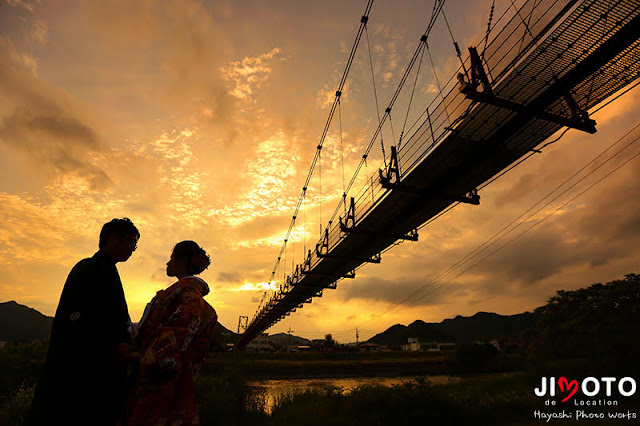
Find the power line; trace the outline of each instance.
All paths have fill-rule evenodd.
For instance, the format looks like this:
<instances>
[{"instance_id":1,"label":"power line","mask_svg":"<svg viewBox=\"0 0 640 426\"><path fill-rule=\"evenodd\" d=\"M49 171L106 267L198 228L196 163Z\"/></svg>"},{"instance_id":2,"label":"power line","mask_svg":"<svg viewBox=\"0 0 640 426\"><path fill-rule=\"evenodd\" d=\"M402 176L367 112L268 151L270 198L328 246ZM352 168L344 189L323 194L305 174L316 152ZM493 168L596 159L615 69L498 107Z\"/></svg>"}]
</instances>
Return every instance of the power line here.
<instances>
[{"instance_id":1,"label":"power line","mask_svg":"<svg viewBox=\"0 0 640 426\"><path fill-rule=\"evenodd\" d=\"M373 318L358 325L355 330L362 329L363 325L375 323L386 313L402 305L395 313L415 305L420 301L467 272L539 225L597 185L640 155L639 151L599 179L591 184L547 215L502 245L445 282L435 287L435 282L441 277L449 274L444 272L430 282L390 308ZM513 221L508 225L454 265L461 265L465 259L476 257L470 255L475 252L480 253L490 247L493 243L478 251L482 247L523 216L542 201L547 198L574 177L584 170L634 131L640 127L640 122L629 131L570 177ZM610 157L556 197L544 205L530 216L530 218L598 170L640 139L638 136ZM409 305L403 304L427 289L431 289L429 292L413 299ZM518 225L496 240L497 241L517 229ZM351 329L332 333L336 335L350 332ZM456 268L450 267L447 271L453 272Z\"/></svg>"},{"instance_id":2,"label":"power line","mask_svg":"<svg viewBox=\"0 0 640 426\"><path fill-rule=\"evenodd\" d=\"M454 279L462 275L502 249L520 237L539 225L547 219L568 205L576 199L610 176L629 162L640 156L640 152L637 153L612 170L604 176L573 197L540 220L498 248L454 277L448 281L433 289L430 293L423 295L416 299L414 304L421 300L423 298L433 293L443 286L449 283ZM633 142L639 141L640 137L633 140Z\"/></svg>"},{"instance_id":3,"label":"power line","mask_svg":"<svg viewBox=\"0 0 640 426\"><path fill-rule=\"evenodd\" d=\"M635 138L602 163L541 207L529 216L526 220L496 239L497 237L541 203L590 166L621 142L629 135L640 127L640 122L630 130L559 185L519 216L476 248L431 281L418 289L371 320L361 323L358 327L377 321L381 316L400 306L406 306L394 312L407 308L405 303L414 298L413 306L418 301L455 279L491 256L548 218L551 214L547 216L512 239L475 263L445 283L432 289L429 293L416 297L422 292L432 288L439 279L453 272L469 260L475 257L515 230L532 217L587 178L639 140L640 137ZM639 152L604 177L588 187L553 212L556 212L603 180L624 165L640 154ZM455 205L451 205L445 212L451 209Z\"/></svg>"}]
</instances>

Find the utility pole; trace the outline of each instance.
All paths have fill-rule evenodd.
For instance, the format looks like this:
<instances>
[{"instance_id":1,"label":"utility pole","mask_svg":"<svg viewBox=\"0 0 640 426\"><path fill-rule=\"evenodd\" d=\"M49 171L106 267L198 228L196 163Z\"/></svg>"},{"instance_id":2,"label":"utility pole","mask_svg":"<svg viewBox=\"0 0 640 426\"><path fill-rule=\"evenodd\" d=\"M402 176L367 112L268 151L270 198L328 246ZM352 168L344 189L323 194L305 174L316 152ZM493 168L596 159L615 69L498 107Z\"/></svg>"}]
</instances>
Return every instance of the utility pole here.
<instances>
[{"instance_id":1,"label":"utility pole","mask_svg":"<svg viewBox=\"0 0 640 426\"><path fill-rule=\"evenodd\" d=\"M357 328L356 329L356 344L358 344L359 334L359 332Z\"/></svg>"},{"instance_id":2,"label":"utility pole","mask_svg":"<svg viewBox=\"0 0 640 426\"><path fill-rule=\"evenodd\" d=\"M290 350L291 343L291 334L292 332L291 327L289 327L288 332L288 341L287 352L291 351Z\"/></svg>"}]
</instances>

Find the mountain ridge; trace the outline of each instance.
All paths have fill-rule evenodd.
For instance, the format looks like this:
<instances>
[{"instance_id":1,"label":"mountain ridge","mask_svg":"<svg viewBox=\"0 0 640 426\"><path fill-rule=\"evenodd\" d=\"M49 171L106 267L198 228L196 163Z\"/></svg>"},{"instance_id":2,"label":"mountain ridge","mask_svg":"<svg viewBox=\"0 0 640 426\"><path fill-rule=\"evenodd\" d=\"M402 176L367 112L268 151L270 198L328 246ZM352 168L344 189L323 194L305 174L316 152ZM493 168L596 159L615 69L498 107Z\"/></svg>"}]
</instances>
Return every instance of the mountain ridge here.
<instances>
[{"instance_id":1,"label":"mountain ridge","mask_svg":"<svg viewBox=\"0 0 640 426\"><path fill-rule=\"evenodd\" d=\"M392 346L398 346L407 342L408 337L417 338L422 342L471 342L481 339L510 338L517 337L520 333L533 325L536 319L535 314L528 312L512 315L504 315L481 311L469 317L458 315L453 318L443 320L439 323L428 323L421 320L416 320L407 326L396 324L369 339L368 342Z\"/></svg>"},{"instance_id":2,"label":"mountain ridge","mask_svg":"<svg viewBox=\"0 0 640 426\"><path fill-rule=\"evenodd\" d=\"M396 324L369 339L368 342L392 346L398 346L406 342L409 337L416 337L422 342L467 342L488 338L515 337L524 330L531 327L535 320L535 315L530 312L505 316L494 313L481 311L469 317L458 315L453 318L446 319L439 323L428 323L422 320L418 319L408 325ZM0 340L10 341L17 340L43 340L49 337L53 318L45 315L34 309L13 301L0 303ZM299 336L289 335L285 333L276 333L267 337L275 346L280 347L290 344L295 345L309 345L312 340ZM235 343L239 335L218 323L214 339L218 344Z\"/></svg>"},{"instance_id":3,"label":"mountain ridge","mask_svg":"<svg viewBox=\"0 0 640 426\"><path fill-rule=\"evenodd\" d=\"M0 303L0 340L5 341L9 341L22 339L26 340L45 339L49 337L50 332L53 321L53 317L49 317L30 307L19 304L15 301Z\"/></svg>"},{"instance_id":4,"label":"mountain ridge","mask_svg":"<svg viewBox=\"0 0 640 426\"><path fill-rule=\"evenodd\" d=\"M29 340L43 340L49 338L53 321L53 317L46 316L35 309L18 303L14 301L0 303L0 341ZM235 336L235 334L218 322L215 333L215 337L226 336Z\"/></svg>"}]
</instances>

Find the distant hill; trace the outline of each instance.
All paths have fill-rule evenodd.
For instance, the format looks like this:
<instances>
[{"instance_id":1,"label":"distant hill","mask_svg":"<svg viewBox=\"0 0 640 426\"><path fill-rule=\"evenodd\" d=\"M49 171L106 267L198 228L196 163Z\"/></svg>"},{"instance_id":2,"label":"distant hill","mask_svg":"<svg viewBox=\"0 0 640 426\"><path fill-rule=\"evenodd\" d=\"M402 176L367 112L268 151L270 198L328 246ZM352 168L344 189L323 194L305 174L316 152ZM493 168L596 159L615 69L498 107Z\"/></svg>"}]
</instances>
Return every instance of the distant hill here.
<instances>
[{"instance_id":1,"label":"distant hill","mask_svg":"<svg viewBox=\"0 0 640 426\"><path fill-rule=\"evenodd\" d=\"M286 348L289 344L294 345L310 345L311 341L307 339L285 333L280 333L268 336L268 340L272 342L276 347Z\"/></svg>"},{"instance_id":2,"label":"distant hill","mask_svg":"<svg viewBox=\"0 0 640 426\"><path fill-rule=\"evenodd\" d=\"M480 312L470 317L458 316L452 319L447 319L439 323L428 323L418 320L407 326L398 324L371 338L369 342L394 346L398 346L406 342L408 337L417 337L420 342L464 342L505 337L515 337L521 332L532 326L535 320L534 314L526 313L509 316L504 316L493 313ZM45 339L49 337L53 318L46 316L34 309L12 301L0 304L0 340L9 341L20 339L26 340ZM285 348L289 343L293 345L309 345L312 341L298 336L290 336L285 333L279 333L267 337L276 347ZM223 347L228 343L236 343L240 336L218 323L212 344Z\"/></svg>"},{"instance_id":3,"label":"distant hill","mask_svg":"<svg viewBox=\"0 0 640 426\"><path fill-rule=\"evenodd\" d=\"M29 340L44 339L48 338L50 333L53 318L46 316L34 309L20 304L14 301L0 303L0 340L5 341L11 341L19 339Z\"/></svg>"},{"instance_id":4,"label":"distant hill","mask_svg":"<svg viewBox=\"0 0 640 426\"><path fill-rule=\"evenodd\" d=\"M533 326L535 319L535 315L529 312L508 316L484 312L480 312L470 317L457 316L452 319L447 319L439 323L428 323L418 320L407 326L396 324L385 331L372 337L369 341L374 343L394 346L398 346L407 342L408 337L416 337L421 342L470 342L489 339L515 337L525 330Z\"/></svg>"},{"instance_id":5,"label":"distant hill","mask_svg":"<svg viewBox=\"0 0 640 426\"><path fill-rule=\"evenodd\" d=\"M239 338L240 335L233 332L226 328L218 322L215 329L214 335L211 342L210 350L214 351L218 351L225 350L226 345L230 343L235 344Z\"/></svg>"},{"instance_id":6,"label":"distant hill","mask_svg":"<svg viewBox=\"0 0 640 426\"><path fill-rule=\"evenodd\" d=\"M226 328L220 323L218 322L216 326L216 329L214 335L235 336L240 336Z\"/></svg>"},{"instance_id":7,"label":"distant hill","mask_svg":"<svg viewBox=\"0 0 640 426\"><path fill-rule=\"evenodd\" d=\"M0 303L0 341L11 341L19 339L26 340L41 340L49 338L53 321L53 317L46 316L34 309L13 301ZM218 322L214 335L214 340L220 342L235 342L240 336L232 332Z\"/></svg>"},{"instance_id":8,"label":"distant hill","mask_svg":"<svg viewBox=\"0 0 640 426\"><path fill-rule=\"evenodd\" d=\"M485 338L500 338L517 337L520 333L534 325L536 317L533 313L529 312L508 316L503 316L495 313L479 312L471 317L466 317L458 316L453 319L446 319L441 324L442 329L448 334L456 338L456 341L463 342L467 342Z\"/></svg>"}]
</instances>

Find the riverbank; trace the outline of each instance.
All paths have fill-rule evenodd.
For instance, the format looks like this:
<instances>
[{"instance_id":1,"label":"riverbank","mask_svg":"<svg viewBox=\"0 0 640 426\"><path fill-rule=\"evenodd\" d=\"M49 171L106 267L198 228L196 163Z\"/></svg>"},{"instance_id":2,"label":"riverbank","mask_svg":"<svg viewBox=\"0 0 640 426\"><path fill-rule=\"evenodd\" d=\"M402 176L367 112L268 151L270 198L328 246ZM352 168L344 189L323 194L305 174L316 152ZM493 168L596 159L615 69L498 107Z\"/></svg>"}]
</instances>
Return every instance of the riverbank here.
<instances>
[{"instance_id":1,"label":"riverbank","mask_svg":"<svg viewBox=\"0 0 640 426\"><path fill-rule=\"evenodd\" d=\"M464 376L458 381L446 383L434 383L423 377L386 387L378 384L362 385L348 391L333 386L308 388L303 388L277 396L269 407L268 395L250 387L241 385L241 381L227 382L225 378L202 377L198 385L198 391L202 424L248 425L277 426L283 425L326 426L350 426L354 424L389 425L437 424L454 425L532 425L547 424L543 417L564 412L572 414L571 422L578 420L575 416L578 410L590 415L601 414L606 418L593 420L580 419L578 424L632 424L624 419L609 420L609 414L626 413L640 414L640 402L637 396L619 400L620 404L614 410L607 407L592 407L577 409L571 402L563 403L556 397L556 406L547 406L544 398L537 397L533 391L536 385L536 379L524 373L493 373Z\"/></svg>"},{"instance_id":2,"label":"riverbank","mask_svg":"<svg viewBox=\"0 0 640 426\"><path fill-rule=\"evenodd\" d=\"M278 401L285 397L307 392L320 392L330 389L347 394L364 387L379 386L387 388L400 386L417 381L433 384L443 384L459 382L461 378L456 376L437 375L433 376L398 376L348 377L316 378L274 379L267 379L251 380L246 383L252 388L253 392L265 397L266 411L271 414Z\"/></svg>"},{"instance_id":3,"label":"riverbank","mask_svg":"<svg viewBox=\"0 0 640 426\"><path fill-rule=\"evenodd\" d=\"M437 352L390 352L370 353L350 352L289 354L285 353L249 354L237 359L232 353L210 353L197 381L197 394L203 425L213 424L257 426L296 425L314 426L365 424L382 425L427 424L433 422L440 424L517 424L522 425L545 424L544 420L534 417L536 412L547 414L565 408L575 414L576 408L559 402L557 407L545 406L545 398L536 397L532 389L540 385L540 377L560 372L570 378L609 373L595 370L587 359L574 359L542 363L543 370L534 369L532 365L526 366L526 359L516 354L505 356L498 354L484 360L482 370L461 373L455 370L463 366L474 366L479 358L475 352L462 356L463 350L449 353ZM45 354L41 343L32 343L9 348L0 354L1 387L4 391L0 400L0 424L23 425L29 406L35 383ZM640 416L640 405L636 396L619 400L618 412L628 411ZM601 424L629 424L616 419L615 423L598 421L590 423ZM604 407L580 408L586 412L600 410ZM268 387L275 382L279 383L278 391ZM435 380L434 376L446 377L446 380Z\"/></svg>"},{"instance_id":4,"label":"riverbank","mask_svg":"<svg viewBox=\"0 0 640 426\"><path fill-rule=\"evenodd\" d=\"M241 374L246 378L263 379L324 378L353 377L422 376L457 374L456 351L449 352L379 352L375 353L355 352L292 353L247 354L238 357L231 353L210 353L202 370L208 374L224 375L228 373ZM525 367L525 359L519 355L493 359L487 371L498 372L511 372L521 370Z\"/></svg>"}]
</instances>

